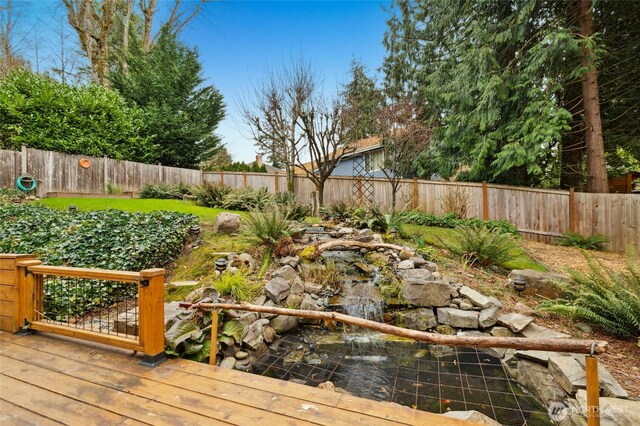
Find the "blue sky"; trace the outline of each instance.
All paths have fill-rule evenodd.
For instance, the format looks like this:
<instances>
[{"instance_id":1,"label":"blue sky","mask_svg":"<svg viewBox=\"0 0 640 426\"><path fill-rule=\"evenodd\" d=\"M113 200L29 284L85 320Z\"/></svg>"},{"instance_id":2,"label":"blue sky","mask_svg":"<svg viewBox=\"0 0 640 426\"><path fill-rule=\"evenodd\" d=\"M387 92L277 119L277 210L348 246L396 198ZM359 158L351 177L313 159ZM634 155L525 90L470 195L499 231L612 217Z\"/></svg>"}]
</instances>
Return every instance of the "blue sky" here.
<instances>
[{"instance_id":1,"label":"blue sky","mask_svg":"<svg viewBox=\"0 0 640 426\"><path fill-rule=\"evenodd\" d=\"M385 54L382 41L386 27L388 1L231 1L208 3L201 13L181 35L183 41L198 48L207 83L215 85L224 95L227 105L227 117L218 129L235 161L250 161L255 159L255 148L239 114L238 103L264 75L300 58L310 62L324 82L324 89L327 95L334 95L348 79L349 64L353 58L359 59L368 67L371 74L376 75ZM66 25L65 9L58 0L22 1L19 9L25 48L23 53L34 62L34 40L38 40L41 68L47 69L47 60L51 58L59 44L59 32L62 25ZM76 34L67 26L66 31L71 43Z\"/></svg>"}]
</instances>

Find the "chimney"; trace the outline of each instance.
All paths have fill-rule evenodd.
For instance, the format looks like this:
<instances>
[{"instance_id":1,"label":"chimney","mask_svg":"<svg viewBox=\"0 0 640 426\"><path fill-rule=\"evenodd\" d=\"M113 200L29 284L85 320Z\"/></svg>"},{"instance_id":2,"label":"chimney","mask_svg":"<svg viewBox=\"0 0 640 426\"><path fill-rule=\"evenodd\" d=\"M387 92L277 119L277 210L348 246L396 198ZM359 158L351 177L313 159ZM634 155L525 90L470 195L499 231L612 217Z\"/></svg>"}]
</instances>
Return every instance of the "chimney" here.
<instances>
[{"instance_id":1,"label":"chimney","mask_svg":"<svg viewBox=\"0 0 640 426\"><path fill-rule=\"evenodd\" d=\"M256 157L256 163L258 167L262 167L263 165L262 155L261 154L257 154Z\"/></svg>"}]
</instances>

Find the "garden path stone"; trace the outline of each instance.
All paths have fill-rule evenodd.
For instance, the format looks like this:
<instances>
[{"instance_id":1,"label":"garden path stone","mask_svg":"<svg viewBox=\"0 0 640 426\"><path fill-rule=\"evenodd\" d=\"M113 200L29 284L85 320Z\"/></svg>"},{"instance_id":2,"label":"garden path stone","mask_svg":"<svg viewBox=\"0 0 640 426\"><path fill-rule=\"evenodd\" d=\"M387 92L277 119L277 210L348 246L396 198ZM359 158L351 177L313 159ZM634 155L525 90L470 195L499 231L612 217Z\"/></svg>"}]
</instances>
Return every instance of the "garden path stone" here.
<instances>
[{"instance_id":1,"label":"garden path stone","mask_svg":"<svg viewBox=\"0 0 640 426\"><path fill-rule=\"evenodd\" d=\"M450 308L437 308L437 314L438 322L445 325L458 328L478 328L478 320L479 316L478 312L472 311L465 311L460 309Z\"/></svg>"},{"instance_id":2,"label":"garden path stone","mask_svg":"<svg viewBox=\"0 0 640 426\"><path fill-rule=\"evenodd\" d=\"M571 336L567 334L555 331L542 326L536 324L532 322L520 332L524 337L528 338L549 339L570 338Z\"/></svg>"},{"instance_id":3,"label":"garden path stone","mask_svg":"<svg viewBox=\"0 0 640 426\"><path fill-rule=\"evenodd\" d=\"M422 308L406 311L400 311L395 313L396 319L396 323L402 327L423 331L436 327L438 323L437 319L432 309L428 308Z\"/></svg>"},{"instance_id":4,"label":"garden path stone","mask_svg":"<svg viewBox=\"0 0 640 426\"><path fill-rule=\"evenodd\" d=\"M279 276L268 281L264 288L265 294L275 303L277 304L288 297L291 292L290 282L283 278Z\"/></svg>"},{"instance_id":5,"label":"garden path stone","mask_svg":"<svg viewBox=\"0 0 640 426\"><path fill-rule=\"evenodd\" d=\"M488 308L491 304L491 300L477 291L467 286L463 286L458 290L460 295L467 299L475 306L482 308Z\"/></svg>"},{"instance_id":6,"label":"garden path stone","mask_svg":"<svg viewBox=\"0 0 640 426\"><path fill-rule=\"evenodd\" d=\"M233 369L235 366L237 361L236 360L234 357L227 357L223 359L220 364L220 367L229 369Z\"/></svg>"},{"instance_id":7,"label":"garden path stone","mask_svg":"<svg viewBox=\"0 0 640 426\"><path fill-rule=\"evenodd\" d=\"M514 332L520 332L528 325L533 321L533 318L531 317L516 313L510 313L498 316L498 323L499 323L507 327Z\"/></svg>"},{"instance_id":8,"label":"garden path stone","mask_svg":"<svg viewBox=\"0 0 640 426\"><path fill-rule=\"evenodd\" d=\"M491 306L487 308L480 311L479 318L479 324L480 328L487 328L492 326L496 324L499 314L499 310L496 306Z\"/></svg>"},{"instance_id":9,"label":"garden path stone","mask_svg":"<svg viewBox=\"0 0 640 426\"><path fill-rule=\"evenodd\" d=\"M215 221L214 226L214 232L228 234L234 234L238 232L240 227L240 222L241 218L240 215L233 213L223 212L218 214Z\"/></svg>"},{"instance_id":10,"label":"garden path stone","mask_svg":"<svg viewBox=\"0 0 640 426\"><path fill-rule=\"evenodd\" d=\"M579 364L577 360L570 356L550 356L548 362L548 370L558 383L568 394L573 395L578 391L576 390L586 388L586 374L584 368Z\"/></svg>"}]
</instances>

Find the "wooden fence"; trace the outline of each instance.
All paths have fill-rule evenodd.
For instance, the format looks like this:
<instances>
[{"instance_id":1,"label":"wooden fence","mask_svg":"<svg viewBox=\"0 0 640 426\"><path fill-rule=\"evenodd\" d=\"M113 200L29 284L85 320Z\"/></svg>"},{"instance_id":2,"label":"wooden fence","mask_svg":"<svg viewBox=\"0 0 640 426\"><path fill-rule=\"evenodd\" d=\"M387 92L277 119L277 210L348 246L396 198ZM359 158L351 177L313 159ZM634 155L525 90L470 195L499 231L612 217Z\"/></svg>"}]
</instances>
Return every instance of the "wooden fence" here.
<instances>
[{"instance_id":1,"label":"wooden fence","mask_svg":"<svg viewBox=\"0 0 640 426\"><path fill-rule=\"evenodd\" d=\"M488 219L502 219L512 222L526 238L547 242L571 230L584 235L603 234L611 239L608 249L622 253L630 243L640 248L640 194L594 194L477 183L412 180L402 180L397 196L397 209L416 209L435 214L447 213L445 199L452 194L462 195L467 201L467 216ZM37 195L42 196L52 192L103 193L108 182L127 191L137 192L148 183L187 184L196 185L206 182L217 182L232 187L267 188L269 192L286 191L287 183L284 174L229 172L206 172L102 158L88 157L25 148L20 152L0 150L0 187L13 187L18 176L28 173L36 177L38 184ZM372 179L373 197L367 201L356 177L332 177L326 183L324 197L325 204L339 200L349 200L362 203L371 202L387 211L391 208L392 200L391 184L385 179ZM304 176L295 176L294 190L298 198L304 202L313 202L315 190L313 183ZM89 159L89 168L80 168L80 159Z\"/></svg>"}]
</instances>

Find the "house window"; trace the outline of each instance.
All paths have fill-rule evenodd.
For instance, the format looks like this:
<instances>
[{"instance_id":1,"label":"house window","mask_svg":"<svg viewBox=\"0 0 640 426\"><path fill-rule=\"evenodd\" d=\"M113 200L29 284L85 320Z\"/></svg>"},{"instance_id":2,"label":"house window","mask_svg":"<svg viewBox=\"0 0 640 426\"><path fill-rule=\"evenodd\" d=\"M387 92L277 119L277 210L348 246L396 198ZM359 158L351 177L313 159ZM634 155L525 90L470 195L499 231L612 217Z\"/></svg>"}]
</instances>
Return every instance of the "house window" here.
<instances>
[{"instance_id":1,"label":"house window","mask_svg":"<svg viewBox=\"0 0 640 426\"><path fill-rule=\"evenodd\" d=\"M383 169L384 161L384 151L373 152L365 155L365 171L369 172Z\"/></svg>"}]
</instances>

